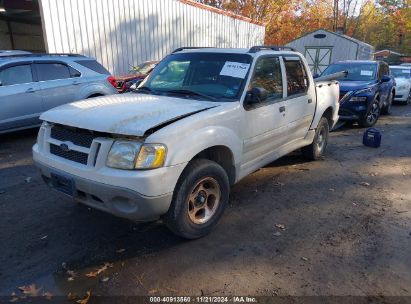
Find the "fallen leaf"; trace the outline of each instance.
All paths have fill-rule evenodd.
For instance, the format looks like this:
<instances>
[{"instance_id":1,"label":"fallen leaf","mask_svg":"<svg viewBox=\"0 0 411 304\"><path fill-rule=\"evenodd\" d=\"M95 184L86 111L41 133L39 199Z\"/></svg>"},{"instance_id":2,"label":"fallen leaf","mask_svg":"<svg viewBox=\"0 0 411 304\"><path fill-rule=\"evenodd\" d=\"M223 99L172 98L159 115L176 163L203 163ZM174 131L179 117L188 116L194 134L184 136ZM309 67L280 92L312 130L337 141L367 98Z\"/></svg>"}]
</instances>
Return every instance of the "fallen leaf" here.
<instances>
[{"instance_id":1,"label":"fallen leaf","mask_svg":"<svg viewBox=\"0 0 411 304\"><path fill-rule=\"evenodd\" d=\"M281 232L278 232L274 233L274 236L281 236L282 235Z\"/></svg>"},{"instance_id":2,"label":"fallen leaf","mask_svg":"<svg viewBox=\"0 0 411 304\"><path fill-rule=\"evenodd\" d=\"M17 297L13 297L13 298L8 301L12 303L13 303L19 300L19 298Z\"/></svg>"},{"instance_id":3,"label":"fallen leaf","mask_svg":"<svg viewBox=\"0 0 411 304\"><path fill-rule=\"evenodd\" d=\"M91 295L91 290L89 290L88 292L87 290L85 297L82 299L76 301L76 303L81 304L87 304L89 302Z\"/></svg>"},{"instance_id":4,"label":"fallen leaf","mask_svg":"<svg viewBox=\"0 0 411 304\"><path fill-rule=\"evenodd\" d=\"M285 230L285 225L283 224L275 224L275 227L281 229L281 230Z\"/></svg>"},{"instance_id":5,"label":"fallen leaf","mask_svg":"<svg viewBox=\"0 0 411 304\"><path fill-rule=\"evenodd\" d=\"M331 188L328 190L334 192L336 190L332 188Z\"/></svg>"},{"instance_id":6,"label":"fallen leaf","mask_svg":"<svg viewBox=\"0 0 411 304\"><path fill-rule=\"evenodd\" d=\"M309 259L306 257L302 257L300 258L304 261L308 261Z\"/></svg>"},{"instance_id":7,"label":"fallen leaf","mask_svg":"<svg viewBox=\"0 0 411 304\"><path fill-rule=\"evenodd\" d=\"M105 264L95 271L94 272L90 272L85 275L88 277L95 277L99 275L101 273L107 270L109 266L110 267L113 267L113 264L109 263L105 263Z\"/></svg>"},{"instance_id":8,"label":"fallen leaf","mask_svg":"<svg viewBox=\"0 0 411 304\"><path fill-rule=\"evenodd\" d=\"M47 235L44 236L39 239L43 240L47 238L49 236Z\"/></svg>"},{"instance_id":9,"label":"fallen leaf","mask_svg":"<svg viewBox=\"0 0 411 304\"><path fill-rule=\"evenodd\" d=\"M68 277L67 281L74 281L74 277Z\"/></svg>"},{"instance_id":10,"label":"fallen leaf","mask_svg":"<svg viewBox=\"0 0 411 304\"><path fill-rule=\"evenodd\" d=\"M42 296L46 298L47 300L51 300L53 296L54 295L49 292L43 292Z\"/></svg>"},{"instance_id":11,"label":"fallen leaf","mask_svg":"<svg viewBox=\"0 0 411 304\"><path fill-rule=\"evenodd\" d=\"M125 249L120 249L115 252L119 253L122 253L126 251Z\"/></svg>"},{"instance_id":12,"label":"fallen leaf","mask_svg":"<svg viewBox=\"0 0 411 304\"><path fill-rule=\"evenodd\" d=\"M371 185L367 182L362 182L361 181L360 185L367 187Z\"/></svg>"},{"instance_id":13,"label":"fallen leaf","mask_svg":"<svg viewBox=\"0 0 411 304\"><path fill-rule=\"evenodd\" d=\"M106 282L110 280L110 278L108 277L103 277L102 279L101 277L101 282Z\"/></svg>"},{"instance_id":14,"label":"fallen leaf","mask_svg":"<svg viewBox=\"0 0 411 304\"><path fill-rule=\"evenodd\" d=\"M158 290L156 289L152 289L154 290L150 290L149 293L149 294L153 294L158 292Z\"/></svg>"},{"instance_id":15,"label":"fallen leaf","mask_svg":"<svg viewBox=\"0 0 411 304\"><path fill-rule=\"evenodd\" d=\"M26 183L30 183L32 181L32 177L27 177L25 180Z\"/></svg>"},{"instance_id":16,"label":"fallen leaf","mask_svg":"<svg viewBox=\"0 0 411 304\"><path fill-rule=\"evenodd\" d=\"M279 182L274 183L275 186L280 186L281 187L285 185L286 184Z\"/></svg>"},{"instance_id":17,"label":"fallen leaf","mask_svg":"<svg viewBox=\"0 0 411 304\"><path fill-rule=\"evenodd\" d=\"M23 292L23 294L34 297L34 296L38 296L39 292L40 292L41 288L36 288L36 285L34 284L30 284L32 285L18 287L19 290Z\"/></svg>"}]
</instances>

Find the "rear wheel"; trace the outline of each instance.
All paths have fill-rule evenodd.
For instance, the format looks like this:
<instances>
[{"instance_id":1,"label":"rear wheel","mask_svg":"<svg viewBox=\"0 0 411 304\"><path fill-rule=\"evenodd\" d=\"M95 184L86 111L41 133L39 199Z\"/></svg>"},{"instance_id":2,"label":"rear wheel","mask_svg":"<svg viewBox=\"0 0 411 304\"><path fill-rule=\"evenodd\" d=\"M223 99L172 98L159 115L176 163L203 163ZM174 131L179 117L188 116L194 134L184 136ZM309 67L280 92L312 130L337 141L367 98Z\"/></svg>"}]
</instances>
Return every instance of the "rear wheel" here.
<instances>
[{"instance_id":1,"label":"rear wheel","mask_svg":"<svg viewBox=\"0 0 411 304\"><path fill-rule=\"evenodd\" d=\"M363 127L372 127L377 121L380 115L380 108L378 99L375 97L372 103L369 107L367 112L365 116L359 121L359 125Z\"/></svg>"},{"instance_id":2,"label":"rear wheel","mask_svg":"<svg viewBox=\"0 0 411 304\"><path fill-rule=\"evenodd\" d=\"M169 229L179 236L189 239L194 239L202 237L211 232L221 217L228 202L229 194L229 181L226 173L222 167L215 162L203 159L198 159L192 161L184 171L177 184L172 203L168 212L164 217L164 220Z\"/></svg>"},{"instance_id":3,"label":"rear wheel","mask_svg":"<svg viewBox=\"0 0 411 304\"><path fill-rule=\"evenodd\" d=\"M393 102L394 94L395 93L391 92L387 99L386 104L385 103L381 110L381 114L386 114L384 115L390 114L391 108Z\"/></svg>"},{"instance_id":4,"label":"rear wheel","mask_svg":"<svg viewBox=\"0 0 411 304\"><path fill-rule=\"evenodd\" d=\"M324 117L323 116L320 120L316 130L314 138L313 143L308 146L302 148L302 152L304 156L308 159L312 160L316 160L320 158L324 153L325 152L328 141L329 131L329 127L328 120Z\"/></svg>"}]
</instances>

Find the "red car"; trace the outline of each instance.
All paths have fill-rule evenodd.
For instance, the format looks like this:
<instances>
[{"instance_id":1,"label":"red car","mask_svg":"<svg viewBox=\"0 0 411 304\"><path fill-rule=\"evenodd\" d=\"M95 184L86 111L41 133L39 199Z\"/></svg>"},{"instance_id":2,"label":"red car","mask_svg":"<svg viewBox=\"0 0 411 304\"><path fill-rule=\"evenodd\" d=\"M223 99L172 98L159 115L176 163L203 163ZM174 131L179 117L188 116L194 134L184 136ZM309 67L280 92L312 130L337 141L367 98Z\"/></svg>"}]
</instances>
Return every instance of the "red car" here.
<instances>
[{"instance_id":1,"label":"red car","mask_svg":"<svg viewBox=\"0 0 411 304\"><path fill-rule=\"evenodd\" d=\"M133 69L129 71L127 75L115 76L114 75L115 86L117 89L119 93L123 93L129 90L130 86L145 79L158 63L158 61L148 61L133 67Z\"/></svg>"}]
</instances>

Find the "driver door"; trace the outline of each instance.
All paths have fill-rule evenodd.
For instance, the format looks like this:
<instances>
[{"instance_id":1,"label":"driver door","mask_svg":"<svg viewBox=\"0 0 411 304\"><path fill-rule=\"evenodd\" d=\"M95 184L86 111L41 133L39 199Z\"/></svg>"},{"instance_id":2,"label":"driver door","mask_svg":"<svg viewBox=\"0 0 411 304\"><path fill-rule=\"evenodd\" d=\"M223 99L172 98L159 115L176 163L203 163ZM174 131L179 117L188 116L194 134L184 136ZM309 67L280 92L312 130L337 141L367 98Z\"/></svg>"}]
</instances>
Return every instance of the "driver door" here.
<instances>
[{"instance_id":1,"label":"driver door","mask_svg":"<svg viewBox=\"0 0 411 304\"><path fill-rule=\"evenodd\" d=\"M269 97L262 102L248 105L244 103L245 114L243 135L244 133L242 168L245 172L250 172L261 166L262 163L267 163L276 158L275 151L287 142L287 123L285 117L285 103L284 96L285 76L281 66L280 58L275 56L262 56L257 60L249 86L247 89L248 93L252 88L261 88L267 91Z\"/></svg>"}]
</instances>

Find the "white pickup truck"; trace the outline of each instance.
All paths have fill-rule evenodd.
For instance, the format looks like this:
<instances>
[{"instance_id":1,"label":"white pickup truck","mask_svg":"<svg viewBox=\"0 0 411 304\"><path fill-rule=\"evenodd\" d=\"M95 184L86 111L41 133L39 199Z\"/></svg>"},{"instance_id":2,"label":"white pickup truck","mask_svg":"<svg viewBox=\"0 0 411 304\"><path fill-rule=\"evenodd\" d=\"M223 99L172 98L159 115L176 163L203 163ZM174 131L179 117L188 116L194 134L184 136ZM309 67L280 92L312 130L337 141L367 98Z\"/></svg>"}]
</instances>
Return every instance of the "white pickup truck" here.
<instances>
[{"instance_id":1,"label":"white pickup truck","mask_svg":"<svg viewBox=\"0 0 411 304\"><path fill-rule=\"evenodd\" d=\"M329 131L337 123L339 106L339 84L335 81L314 82L309 68L302 54L280 47L257 46L250 49L181 48L164 58L135 92L86 100L61 106L48 111L41 116L42 122L37 141L33 148L33 158L47 184L82 203L118 216L138 221L148 221L162 218L171 230L182 237L193 239L206 235L218 222L228 202L230 187L247 175L292 151L299 149L310 159L317 159L325 152Z\"/></svg>"}]
</instances>

